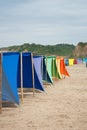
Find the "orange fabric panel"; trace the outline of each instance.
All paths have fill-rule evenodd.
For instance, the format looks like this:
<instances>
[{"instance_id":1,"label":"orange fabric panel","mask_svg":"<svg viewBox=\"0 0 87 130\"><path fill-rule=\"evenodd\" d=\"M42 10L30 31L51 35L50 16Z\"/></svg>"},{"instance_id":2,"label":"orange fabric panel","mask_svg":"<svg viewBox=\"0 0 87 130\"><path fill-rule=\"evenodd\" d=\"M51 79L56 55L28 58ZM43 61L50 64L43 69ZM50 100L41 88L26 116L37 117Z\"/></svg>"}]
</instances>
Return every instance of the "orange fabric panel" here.
<instances>
[{"instance_id":1,"label":"orange fabric panel","mask_svg":"<svg viewBox=\"0 0 87 130\"><path fill-rule=\"evenodd\" d=\"M64 63L64 59L62 58L61 57L60 64L60 70L61 74L62 74L66 76L70 76L69 73L68 73Z\"/></svg>"}]
</instances>

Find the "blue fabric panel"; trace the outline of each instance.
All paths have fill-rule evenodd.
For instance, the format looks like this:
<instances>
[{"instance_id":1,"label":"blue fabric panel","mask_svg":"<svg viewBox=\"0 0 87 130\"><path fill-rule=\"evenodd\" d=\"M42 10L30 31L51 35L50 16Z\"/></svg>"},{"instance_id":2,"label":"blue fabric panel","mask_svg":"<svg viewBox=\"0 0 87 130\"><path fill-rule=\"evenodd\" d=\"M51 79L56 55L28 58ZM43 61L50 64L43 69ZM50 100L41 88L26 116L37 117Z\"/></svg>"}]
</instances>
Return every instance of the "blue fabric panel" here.
<instances>
[{"instance_id":1,"label":"blue fabric panel","mask_svg":"<svg viewBox=\"0 0 87 130\"><path fill-rule=\"evenodd\" d=\"M42 73L40 72L42 72L41 68L42 56L35 56L33 57L34 63L34 80L35 88L40 90L43 91L44 91L44 87L42 81Z\"/></svg>"},{"instance_id":2,"label":"blue fabric panel","mask_svg":"<svg viewBox=\"0 0 87 130\"><path fill-rule=\"evenodd\" d=\"M2 100L7 101L13 102L19 104L19 100L17 88L17 76L19 57L19 53L13 53L9 52L11 53L3 53L2 66Z\"/></svg>"},{"instance_id":3,"label":"blue fabric panel","mask_svg":"<svg viewBox=\"0 0 87 130\"><path fill-rule=\"evenodd\" d=\"M23 69L22 67L23 71L23 88L32 88L33 87L32 74L32 66L31 53L25 52L23 53L22 54L22 63Z\"/></svg>"},{"instance_id":4,"label":"blue fabric panel","mask_svg":"<svg viewBox=\"0 0 87 130\"><path fill-rule=\"evenodd\" d=\"M48 81L46 82L52 83L52 82L46 69L45 59L43 57L43 80Z\"/></svg>"},{"instance_id":5,"label":"blue fabric panel","mask_svg":"<svg viewBox=\"0 0 87 130\"><path fill-rule=\"evenodd\" d=\"M20 60L20 56L19 56L17 68L17 88L20 88L21 84L21 66L20 68L21 65Z\"/></svg>"},{"instance_id":6,"label":"blue fabric panel","mask_svg":"<svg viewBox=\"0 0 87 130\"><path fill-rule=\"evenodd\" d=\"M67 67L69 64L69 60L68 59L64 59L64 62Z\"/></svg>"}]
</instances>

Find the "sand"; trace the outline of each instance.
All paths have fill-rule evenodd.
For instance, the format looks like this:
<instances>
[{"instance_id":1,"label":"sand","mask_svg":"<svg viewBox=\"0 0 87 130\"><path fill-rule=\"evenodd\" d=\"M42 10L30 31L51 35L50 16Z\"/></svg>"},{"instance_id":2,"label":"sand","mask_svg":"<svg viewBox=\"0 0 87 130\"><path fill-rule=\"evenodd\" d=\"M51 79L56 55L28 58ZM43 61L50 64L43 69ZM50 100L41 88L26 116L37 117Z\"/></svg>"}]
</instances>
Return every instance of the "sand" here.
<instances>
[{"instance_id":1,"label":"sand","mask_svg":"<svg viewBox=\"0 0 87 130\"><path fill-rule=\"evenodd\" d=\"M45 92L35 94L35 97L32 96L34 95L27 93L26 95L25 93L24 103L19 106L13 107L3 107L3 111L1 115L0 113L0 130L87 130L87 69L85 65L86 64L78 64L80 65L68 66L67 69L70 74L70 77L66 77L65 79L59 80L53 84L55 85L53 86L48 86L45 88Z\"/></svg>"}]
</instances>

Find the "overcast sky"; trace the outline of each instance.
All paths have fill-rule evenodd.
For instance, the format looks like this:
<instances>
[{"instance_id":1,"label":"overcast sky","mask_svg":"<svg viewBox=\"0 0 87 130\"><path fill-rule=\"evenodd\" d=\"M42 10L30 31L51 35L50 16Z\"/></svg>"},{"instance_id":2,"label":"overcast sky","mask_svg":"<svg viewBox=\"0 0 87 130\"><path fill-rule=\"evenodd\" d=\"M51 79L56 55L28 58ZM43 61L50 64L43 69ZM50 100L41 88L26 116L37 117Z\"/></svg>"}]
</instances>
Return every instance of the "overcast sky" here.
<instances>
[{"instance_id":1,"label":"overcast sky","mask_svg":"<svg viewBox=\"0 0 87 130\"><path fill-rule=\"evenodd\" d=\"M54 45L60 43L67 43L76 45L79 42L87 42L87 0L0 0L0 47L16 45L20 45L24 43L33 43L46 45L47 44Z\"/></svg>"}]
</instances>

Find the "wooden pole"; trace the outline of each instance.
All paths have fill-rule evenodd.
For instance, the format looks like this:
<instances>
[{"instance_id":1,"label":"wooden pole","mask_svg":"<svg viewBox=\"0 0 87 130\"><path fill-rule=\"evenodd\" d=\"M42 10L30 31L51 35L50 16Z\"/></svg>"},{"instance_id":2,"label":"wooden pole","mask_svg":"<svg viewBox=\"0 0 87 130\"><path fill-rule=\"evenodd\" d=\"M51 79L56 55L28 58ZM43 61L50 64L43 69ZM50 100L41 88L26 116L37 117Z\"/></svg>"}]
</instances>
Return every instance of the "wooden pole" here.
<instances>
[{"instance_id":1,"label":"wooden pole","mask_svg":"<svg viewBox=\"0 0 87 130\"><path fill-rule=\"evenodd\" d=\"M23 64L22 59L22 53L21 51L20 58L20 66L21 70L20 74L21 82L21 101L23 104L23 67L22 62Z\"/></svg>"},{"instance_id":2,"label":"wooden pole","mask_svg":"<svg viewBox=\"0 0 87 130\"><path fill-rule=\"evenodd\" d=\"M34 63L33 58L33 54L31 52L31 57L32 69L32 78L33 90L33 98L35 95L35 90L34 77Z\"/></svg>"},{"instance_id":3,"label":"wooden pole","mask_svg":"<svg viewBox=\"0 0 87 130\"><path fill-rule=\"evenodd\" d=\"M47 76L48 68L47 64L48 60L47 62L47 55L46 58L46 79L47 81Z\"/></svg>"},{"instance_id":4,"label":"wooden pole","mask_svg":"<svg viewBox=\"0 0 87 130\"><path fill-rule=\"evenodd\" d=\"M42 62L41 67L42 79L43 81L43 60L44 60L42 56Z\"/></svg>"},{"instance_id":5,"label":"wooden pole","mask_svg":"<svg viewBox=\"0 0 87 130\"><path fill-rule=\"evenodd\" d=\"M2 112L2 53L0 53L0 115Z\"/></svg>"}]
</instances>

